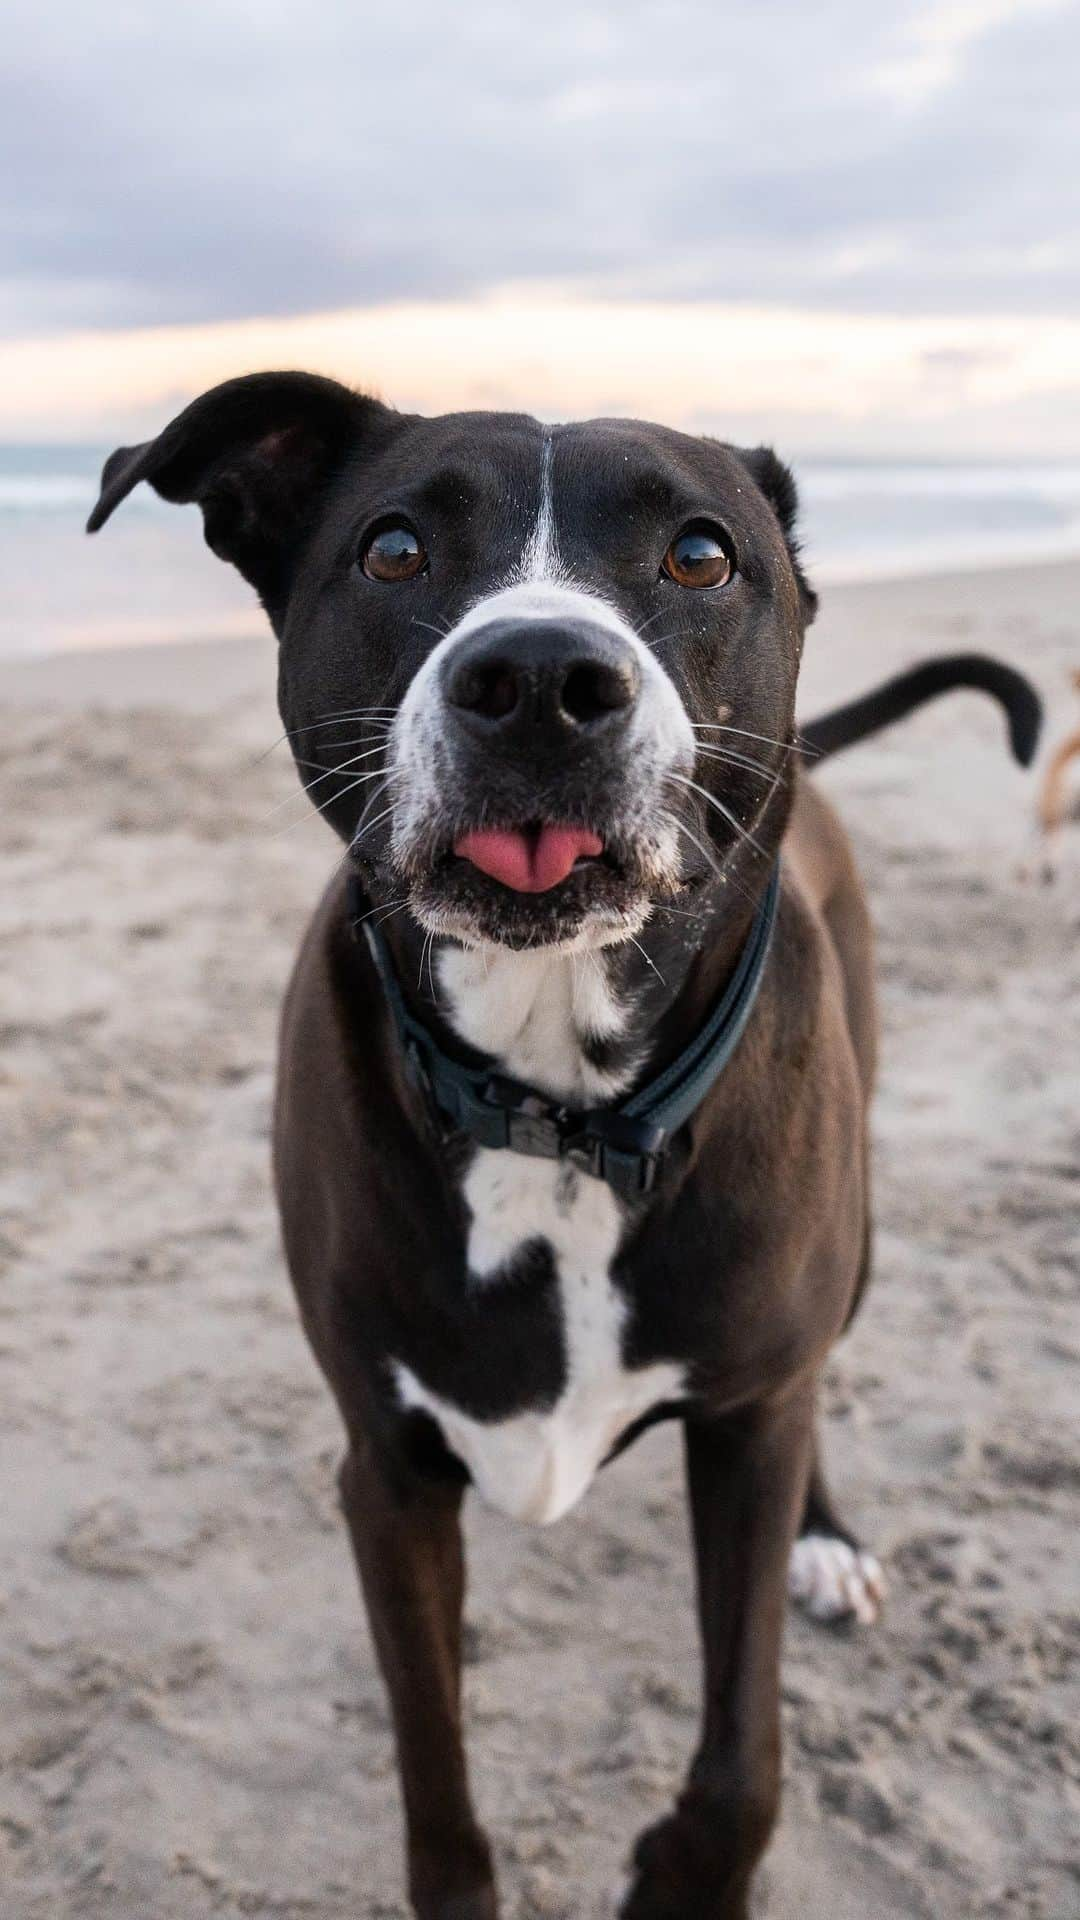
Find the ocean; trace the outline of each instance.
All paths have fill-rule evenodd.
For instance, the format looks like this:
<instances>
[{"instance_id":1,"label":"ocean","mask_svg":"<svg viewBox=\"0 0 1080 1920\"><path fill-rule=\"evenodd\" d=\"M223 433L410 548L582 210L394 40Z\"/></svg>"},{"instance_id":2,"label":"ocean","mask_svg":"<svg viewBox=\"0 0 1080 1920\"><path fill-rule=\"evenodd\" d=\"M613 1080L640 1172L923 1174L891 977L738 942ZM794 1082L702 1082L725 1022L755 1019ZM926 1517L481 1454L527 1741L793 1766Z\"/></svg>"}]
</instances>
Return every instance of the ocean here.
<instances>
[{"instance_id":1,"label":"ocean","mask_svg":"<svg viewBox=\"0 0 1080 1920\"><path fill-rule=\"evenodd\" d=\"M104 450L83 446L6 446L0 446L0 659L98 646L131 645L261 632L264 618L247 587L204 548L197 508L169 508L144 487L131 496L102 539L86 540L81 528L95 497ZM806 569L817 584L1080 555L1080 465L1047 463L983 464L807 459L795 463L802 497L802 543Z\"/></svg>"}]
</instances>

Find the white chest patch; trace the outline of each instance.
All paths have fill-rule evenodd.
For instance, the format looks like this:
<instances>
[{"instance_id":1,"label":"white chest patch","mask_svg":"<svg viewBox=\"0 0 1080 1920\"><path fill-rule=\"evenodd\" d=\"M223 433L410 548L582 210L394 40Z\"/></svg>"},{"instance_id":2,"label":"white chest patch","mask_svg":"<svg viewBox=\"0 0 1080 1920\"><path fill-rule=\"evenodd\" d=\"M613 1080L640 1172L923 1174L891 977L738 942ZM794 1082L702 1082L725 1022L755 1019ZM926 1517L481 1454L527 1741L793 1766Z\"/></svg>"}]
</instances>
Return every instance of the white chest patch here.
<instances>
[{"instance_id":1,"label":"white chest patch","mask_svg":"<svg viewBox=\"0 0 1080 1920\"><path fill-rule=\"evenodd\" d=\"M471 1215L467 1260L473 1287L497 1286L516 1250L529 1240L544 1239L551 1249L558 1280L566 1369L565 1385L555 1407L523 1411L499 1422L480 1422L434 1393L406 1366L395 1367L401 1403L433 1416L449 1447L463 1460L481 1497L513 1517L541 1524L556 1520L577 1502L622 1431L653 1407L684 1392L684 1370L671 1362L627 1370L621 1355L626 1302L610 1277L624 1222L619 1202L607 1184L559 1163L480 1148L468 1172L463 1192ZM592 1067L581 1050L582 1034L611 1036L622 1030L626 1020L598 968L584 954L490 954L453 950L442 956L441 979L447 1006L462 1037L496 1055L507 1072L566 1099L603 1099L618 1091L618 1080Z\"/></svg>"}]
</instances>

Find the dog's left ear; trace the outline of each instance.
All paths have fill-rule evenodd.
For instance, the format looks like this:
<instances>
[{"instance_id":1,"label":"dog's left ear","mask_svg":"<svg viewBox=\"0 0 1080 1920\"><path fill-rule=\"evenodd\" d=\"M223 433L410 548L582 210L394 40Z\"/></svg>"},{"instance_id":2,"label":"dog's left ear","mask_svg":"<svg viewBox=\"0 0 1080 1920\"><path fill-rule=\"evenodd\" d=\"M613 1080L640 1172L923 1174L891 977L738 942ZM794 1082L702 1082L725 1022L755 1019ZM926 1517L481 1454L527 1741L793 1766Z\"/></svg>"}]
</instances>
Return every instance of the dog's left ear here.
<instances>
[{"instance_id":1,"label":"dog's left ear","mask_svg":"<svg viewBox=\"0 0 1080 1920\"><path fill-rule=\"evenodd\" d=\"M178 503L197 502L202 510L206 542L219 557L232 563L256 589L272 616L284 597L297 548L314 526L323 491L352 443L393 415L391 410L331 380L304 372L258 373L226 382L194 401L152 441L116 451L104 465L100 495L86 526L95 533L139 482L146 479L164 499Z\"/></svg>"},{"instance_id":2,"label":"dog's left ear","mask_svg":"<svg viewBox=\"0 0 1080 1920\"><path fill-rule=\"evenodd\" d=\"M791 470L770 447L761 446L752 449L734 448L736 454L772 507L781 528L793 564L806 626L811 623L817 611L818 600L802 569L795 530L798 514L798 490Z\"/></svg>"}]
</instances>

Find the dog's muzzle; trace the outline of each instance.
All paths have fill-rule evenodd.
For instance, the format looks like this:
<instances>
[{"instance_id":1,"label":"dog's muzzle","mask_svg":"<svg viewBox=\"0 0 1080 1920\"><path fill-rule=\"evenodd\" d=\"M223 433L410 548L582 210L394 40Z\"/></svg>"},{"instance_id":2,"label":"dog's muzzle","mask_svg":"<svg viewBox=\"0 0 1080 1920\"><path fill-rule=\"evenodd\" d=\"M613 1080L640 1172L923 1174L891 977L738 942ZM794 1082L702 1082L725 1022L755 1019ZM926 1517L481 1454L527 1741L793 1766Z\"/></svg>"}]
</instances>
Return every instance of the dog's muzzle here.
<instances>
[{"instance_id":1,"label":"dog's muzzle","mask_svg":"<svg viewBox=\"0 0 1080 1920\"><path fill-rule=\"evenodd\" d=\"M435 649L404 701L395 731L395 862L412 883L414 911L439 931L474 931L515 945L570 938L587 918L610 929L635 930L648 910L648 898L678 883L678 853L665 811L664 779L675 763L693 764L693 735L672 684L621 615L605 603L582 592L548 587L521 600L513 589L498 597L505 603L473 612Z\"/></svg>"}]
</instances>

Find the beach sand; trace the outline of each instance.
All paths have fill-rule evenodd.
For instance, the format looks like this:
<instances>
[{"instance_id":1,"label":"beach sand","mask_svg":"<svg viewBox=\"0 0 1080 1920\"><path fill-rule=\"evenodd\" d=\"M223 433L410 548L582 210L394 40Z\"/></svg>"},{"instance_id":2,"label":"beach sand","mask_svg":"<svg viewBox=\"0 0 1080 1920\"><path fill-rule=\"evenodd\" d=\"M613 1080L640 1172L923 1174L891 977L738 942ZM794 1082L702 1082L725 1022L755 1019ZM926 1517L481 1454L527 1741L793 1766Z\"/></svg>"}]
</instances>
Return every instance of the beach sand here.
<instances>
[{"instance_id":1,"label":"beach sand","mask_svg":"<svg viewBox=\"0 0 1080 1920\"><path fill-rule=\"evenodd\" d=\"M0 1571L0 1903L7 1920L107 1915L142 1920L209 1914L389 1920L404 1913L396 1783L387 1717L334 1494L339 1424L300 1332L281 1258L268 1181L268 1130L277 1008L301 927L337 854L298 792L275 722L271 641L74 656L0 670L3 991L0 1372L4 1555ZM825 1394L827 1451L844 1510L887 1563L891 1600L875 1631L827 1632L792 1619L785 1658L786 1788L782 1822L761 1886L770 1920L1075 1919L1080 1910L1080 1460L1078 1454L1080 1187L1080 823L1054 887L1019 875L1030 854L1033 782L1008 760L999 713L974 694L953 697L820 772L855 833L879 932L885 1046L876 1123L877 1279L854 1332L835 1353ZM467 1701L476 1796L494 1835L509 1920L611 1917L631 1839L670 1799L693 1744L699 1684L676 1431L659 1429L603 1474L580 1509L548 1531L520 1529L471 1505ZM1052 734L1075 722L1067 676L1080 662L1080 565L834 589L809 640L803 715L933 650L987 646L1030 670L1051 704Z\"/></svg>"}]
</instances>

